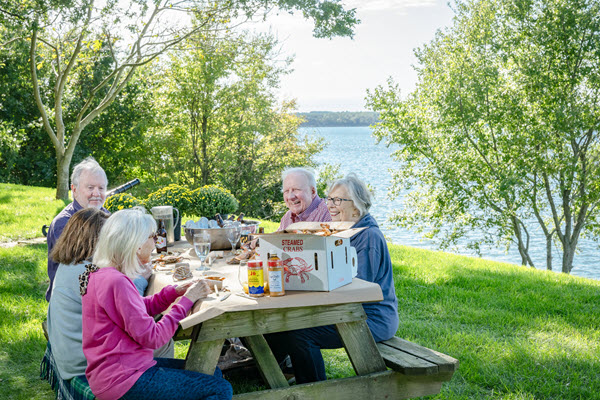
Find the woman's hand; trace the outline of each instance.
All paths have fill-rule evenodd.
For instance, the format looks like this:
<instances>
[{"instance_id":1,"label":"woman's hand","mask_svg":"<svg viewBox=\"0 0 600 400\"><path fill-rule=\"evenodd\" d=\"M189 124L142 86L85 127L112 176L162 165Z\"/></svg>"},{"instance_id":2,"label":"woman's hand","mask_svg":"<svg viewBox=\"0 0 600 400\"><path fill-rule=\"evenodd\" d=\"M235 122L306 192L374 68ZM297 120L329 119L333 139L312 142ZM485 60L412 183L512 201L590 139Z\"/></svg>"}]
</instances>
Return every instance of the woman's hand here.
<instances>
[{"instance_id":1,"label":"woman's hand","mask_svg":"<svg viewBox=\"0 0 600 400\"><path fill-rule=\"evenodd\" d=\"M149 263L143 264L141 264L142 268L142 270L141 275L147 280L151 277L152 273L152 264L150 261Z\"/></svg>"},{"instance_id":2,"label":"woman's hand","mask_svg":"<svg viewBox=\"0 0 600 400\"><path fill-rule=\"evenodd\" d=\"M195 302L200 299L206 297L210 294L211 290L206 280L200 280L193 283L187 290L184 295L184 296L188 298L193 302Z\"/></svg>"},{"instance_id":3,"label":"woman's hand","mask_svg":"<svg viewBox=\"0 0 600 400\"><path fill-rule=\"evenodd\" d=\"M184 295L189 287L195 283L199 281L198 280L194 280L180 285L177 285L175 289L178 296L180 296Z\"/></svg>"}]
</instances>

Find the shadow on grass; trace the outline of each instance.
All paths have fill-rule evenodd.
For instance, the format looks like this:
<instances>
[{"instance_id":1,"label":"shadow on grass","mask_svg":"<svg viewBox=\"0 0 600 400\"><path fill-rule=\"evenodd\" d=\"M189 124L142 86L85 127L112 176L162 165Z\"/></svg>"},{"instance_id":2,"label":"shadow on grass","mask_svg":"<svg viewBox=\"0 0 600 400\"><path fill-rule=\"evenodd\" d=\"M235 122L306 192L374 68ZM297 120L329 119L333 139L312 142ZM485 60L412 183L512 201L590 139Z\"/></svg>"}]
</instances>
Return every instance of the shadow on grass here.
<instances>
[{"instance_id":1,"label":"shadow on grass","mask_svg":"<svg viewBox=\"0 0 600 400\"><path fill-rule=\"evenodd\" d=\"M11 201L12 197L10 194L6 193L0 195L0 204L9 204Z\"/></svg>"}]
</instances>

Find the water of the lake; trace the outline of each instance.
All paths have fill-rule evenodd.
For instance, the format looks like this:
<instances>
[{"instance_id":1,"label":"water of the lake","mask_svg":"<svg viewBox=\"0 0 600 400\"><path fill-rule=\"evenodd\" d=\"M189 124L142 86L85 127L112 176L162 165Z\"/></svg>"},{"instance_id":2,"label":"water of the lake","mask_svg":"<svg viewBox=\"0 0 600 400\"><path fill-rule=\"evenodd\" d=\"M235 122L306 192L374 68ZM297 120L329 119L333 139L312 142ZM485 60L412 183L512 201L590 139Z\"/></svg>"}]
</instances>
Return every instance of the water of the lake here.
<instances>
[{"instance_id":1,"label":"water of the lake","mask_svg":"<svg viewBox=\"0 0 600 400\"><path fill-rule=\"evenodd\" d=\"M368 183L375 188L375 195L374 204L371 211L385 234L393 243L430 249L437 249L432 241L421 238L419 234L393 225L388 222L388 218L394 209L400 209L403 205L403 200L401 196L391 201L387 197L391 179L388 169L397 167L397 163L391 159L390 155L394 148L387 148L384 144L376 145L370 127L344 127L324 128L301 128L300 133L323 137L329 144L326 149L317 156L316 160L321 163L340 164L340 172L344 173L355 172ZM580 243L580 252L576 254L572 274L577 276L596 279L600 279L600 254L597 243L581 238ZM482 249L482 258L519 264L521 260L515 245L511 247L507 254L504 249ZM537 268L545 269L545 240L542 235L532 239L532 246L531 257ZM553 257L553 266L555 271L560 271L560 257L556 248ZM460 254L473 255L468 249L459 245L453 252Z\"/></svg>"}]
</instances>

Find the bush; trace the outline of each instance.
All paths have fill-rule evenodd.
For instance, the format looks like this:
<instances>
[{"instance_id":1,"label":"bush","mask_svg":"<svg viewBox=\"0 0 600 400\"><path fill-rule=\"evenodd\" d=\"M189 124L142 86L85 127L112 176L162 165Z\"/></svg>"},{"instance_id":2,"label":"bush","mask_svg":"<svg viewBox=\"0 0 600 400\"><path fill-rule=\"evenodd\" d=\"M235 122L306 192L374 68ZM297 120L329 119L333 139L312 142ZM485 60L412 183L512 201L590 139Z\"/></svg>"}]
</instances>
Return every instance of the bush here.
<instances>
[{"instance_id":1,"label":"bush","mask_svg":"<svg viewBox=\"0 0 600 400\"><path fill-rule=\"evenodd\" d=\"M175 184L171 184L155 191L148 196L144 203L145 207L150 211L152 207L166 205L170 205L178 209L181 216L184 214L189 214L193 213L192 208L192 192L185 186Z\"/></svg>"},{"instance_id":2,"label":"bush","mask_svg":"<svg viewBox=\"0 0 600 400\"><path fill-rule=\"evenodd\" d=\"M216 213L225 214L233 213L238 209L239 203L237 199L232 195L230 191L215 185L208 185L191 191L191 214L202 217L212 218Z\"/></svg>"},{"instance_id":3,"label":"bush","mask_svg":"<svg viewBox=\"0 0 600 400\"><path fill-rule=\"evenodd\" d=\"M130 194L126 193L122 193L114 195L107 198L104 205L105 208L112 213L120 210L125 209L131 208L137 206L144 206L143 202Z\"/></svg>"}]
</instances>

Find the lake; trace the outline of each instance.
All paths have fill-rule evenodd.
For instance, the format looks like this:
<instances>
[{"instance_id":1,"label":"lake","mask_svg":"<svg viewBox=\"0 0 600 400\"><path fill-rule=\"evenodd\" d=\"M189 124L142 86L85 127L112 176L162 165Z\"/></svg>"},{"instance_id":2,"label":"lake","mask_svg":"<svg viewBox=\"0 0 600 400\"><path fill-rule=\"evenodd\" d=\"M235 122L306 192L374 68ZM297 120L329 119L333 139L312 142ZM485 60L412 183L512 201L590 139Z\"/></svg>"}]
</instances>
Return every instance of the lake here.
<instances>
[{"instance_id":1,"label":"lake","mask_svg":"<svg viewBox=\"0 0 600 400\"><path fill-rule=\"evenodd\" d=\"M314 158L320 163L340 164L340 172L344 174L354 172L375 189L374 204L370 211L378 222L385 236L397 244L436 250L436 245L430 240L422 238L419 234L391 224L388 219L392 212L403 207L402 195L391 201L387 198L391 180L389 169L397 168L398 164L389 157L394 148L388 148L382 144L377 146L369 127L324 127L320 128L300 128L299 133L322 137L330 144ZM572 275L600 280L600 254L597 243L580 237L580 251L575 257ZM515 245L507 251L498 248L482 249L482 258L519 264L521 260ZM531 239L531 257L537 268L545 269L545 240L541 234ZM560 271L562 261L556 248L553 253L553 269ZM475 255L463 245L459 244L452 252L458 254Z\"/></svg>"}]
</instances>

